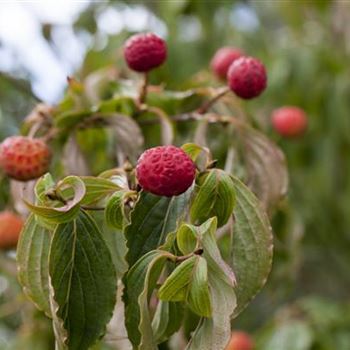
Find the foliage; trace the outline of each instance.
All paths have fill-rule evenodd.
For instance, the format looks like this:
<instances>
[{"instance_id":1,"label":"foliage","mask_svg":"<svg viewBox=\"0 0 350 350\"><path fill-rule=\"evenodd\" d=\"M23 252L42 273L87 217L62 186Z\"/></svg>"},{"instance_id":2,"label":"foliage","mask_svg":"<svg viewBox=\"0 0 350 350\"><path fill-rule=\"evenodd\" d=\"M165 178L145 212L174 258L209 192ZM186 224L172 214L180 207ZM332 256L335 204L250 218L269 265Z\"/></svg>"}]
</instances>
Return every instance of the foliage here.
<instances>
[{"instance_id":1,"label":"foliage","mask_svg":"<svg viewBox=\"0 0 350 350\"><path fill-rule=\"evenodd\" d=\"M150 75L151 84L145 106L138 106L139 80L127 70L116 52L128 35L127 30L108 38L108 45L97 49L99 36L92 36L96 46L89 51L79 72L69 82L67 92L59 104L39 118L27 118L21 127L24 134L39 126L37 135L47 137L55 154L52 172L36 184L36 199L26 201L35 215L30 216L18 247L19 279L24 292L37 307L53 319L56 339L60 348L83 349L94 343L96 348L123 346L120 339L113 339L108 321L112 315L116 298L123 288L127 332L134 347L144 349L181 347L173 335L190 319L198 328L184 329L189 349L221 349L227 343L230 319L239 316L231 325L254 331L258 349L348 349L350 342L348 331L350 310L346 301L349 284L348 262L349 191L347 149L350 143L347 48L344 44L349 28L346 19L346 4L334 1L282 2L207 2L187 1L111 2L108 6L121 11L125 7L146 9L164 22L168 32L169 60L165 66ZM232 96L224 96L207 114L199 115L196 110L213 96L219 83L207 73L208 63L216 48L226 44L238 46L267 63L268 89L256 102L244 103ZM198 170L195 186L179 197L165 198L137 191L133 168L142 150L162 143L181 145L196 163ZM5 93L1 97L1 138L17 131L19 118L33 106L31 89L16 79L0 76ZM297 140L281 140L271 132L268 118L273 108L289 104L304 107L309 119L309 131ZM52 337L48 321L29 307L28 313L43 330L42 338L32 336L36 329L21 329L16 315L5 318L1 325L5 330L19 329L18 349L24 340L27 348L52 349ZM95 18L108 5L95 3L84 11L74 25L76 33L98 31ZM256 28L242 30L239 23L232 23L233 13L243 8L257 16ZM240 314L265 283L272 264L272 235L269 218L274 230L274 266L267 286L252 304ZM0 203L4 207L9 201L9 181L1 177ZM197 38L187 37L194 25L201 28ZM291 190L286 201L285 197L289 180ZM288 159L289 179L285 168ZM118 301L115 312L123 302Z\"/></svg>"}]
</instances>

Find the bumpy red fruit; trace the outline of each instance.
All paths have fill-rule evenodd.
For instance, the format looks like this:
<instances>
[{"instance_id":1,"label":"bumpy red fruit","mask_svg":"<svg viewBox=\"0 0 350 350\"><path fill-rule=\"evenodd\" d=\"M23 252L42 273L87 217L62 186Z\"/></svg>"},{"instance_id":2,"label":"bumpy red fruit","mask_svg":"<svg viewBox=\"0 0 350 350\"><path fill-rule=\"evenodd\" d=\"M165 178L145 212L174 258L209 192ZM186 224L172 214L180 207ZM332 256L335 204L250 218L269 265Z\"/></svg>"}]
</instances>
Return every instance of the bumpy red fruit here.
<instances>
[{"instance_id":1,"label":"bumpy red fruit","mask_svg":"<svg viewBox=\"0 0 350 350\"><path fill-rule=\"evenodd\" d=\"M217 77L221 79L226 80L227 76L227 73L230 66L234 61L242 56L243 56L243 52L239 49L231 47L222 47L216 52L211 62L211 68L214 73Z\"/></svg>"},{"instance_id":2,"label":"bumpy red fruit","mask_svg":"<svg viewBox=\"0 0 350 350\"><path fill-rule=\"evenodd\" d=\"M250 99L258 96L265 90L267 83L267 78L266 71L264 66L258 59L251 57L241 57L233 62L229 68L227 75L228 83L231 90L238 96L244 99Z\"/></svg>"},{"instance_id":3,"label":"bumpy red fruit","mask_svg":"<svg viewBox=\"0 0 350 350\"><path fill-rule=\"evenodd\" d=\"M293 106L286 106L275 110L272 114L272 124L277 133L285 137L294 137L299 136L304 133L307 127L307 118L305 112L301 109L297 107Z\"/></svg>"},{"instance_id":4,"label":"bumpy red fruit","mask_svg":"<svg viewBox=\"0 0 350 350\"><path fill-rule=\"evenodd\" d=\"M237 331L232 333L230 341L225 350L253 350L254 346L254 344L252 338L246 333L241 331Z\"/></svg>"},{"instance_id":5,"label":"bumpy red fruit","mask_svg":"<svg viewBox=\"0 0 350 350\"><path fill-rule=\"evenodd\" d=\"M21 181L26 181L38 178L48 171L51 158L51 153L47 145L42 140L21 136L13 136L5 139L0 146L0 165L6 174L12 178Z\"/></svg>"},{"instance_id":6,"label":"bumpy red fruit","mask_svg":"<svg viewBox=\"0 0 350 350\"><path fill-rule=\"evenodd\" d=\"M137 34L128 39L124 47L124 56L127 63L130 68L138 72L147 72L163 64L167 57L167 49L165 41L156 35L152 33L144 33L142 34Z\"/></svg>"},{"instance_id":7,"label":"bumpy red fruit","mask_svg":"<svg viewBox=\"0 0 350 350\"><path fill-rule=\"evenodd\" d=\"M9 249L15 247L17 244L19 236L23 226L23 222L21 218L13 213L9 211L4 211L0 213L0 249Z\"/></svg>"},{"instance_id":8,"label":"bumpy red fruit","mask_svg":"<svg viewBox=\"0 0 350 350\"><path fill-rule=\"evenodd\" d=\"M195 176L195 165L186 153L180 148L173 146L160 146L146 150L140 157L137 164L136 171L137 178L140 185L144 190L157 195L171 197L185 192L193 183Z\"/></svg>"}]
</instances>

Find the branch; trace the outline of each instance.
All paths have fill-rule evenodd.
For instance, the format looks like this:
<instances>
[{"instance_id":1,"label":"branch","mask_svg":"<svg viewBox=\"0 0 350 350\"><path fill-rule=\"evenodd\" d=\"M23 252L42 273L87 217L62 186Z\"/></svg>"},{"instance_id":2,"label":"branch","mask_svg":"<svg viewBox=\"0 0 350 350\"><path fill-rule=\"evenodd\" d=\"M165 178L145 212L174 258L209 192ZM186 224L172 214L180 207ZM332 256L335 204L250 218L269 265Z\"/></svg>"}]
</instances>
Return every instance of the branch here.
<instances>
[{"instance_id":1,"label":"branch","mask_svg":"<svg viewBox=\"0 0 350 350\"><path fill-rule=\"evenodd\" d=\"M220 89L219 89L217 94L213 96L210 100L203 104L197 111L197 113L201 114L205 114L214 104L226 94L230 91L229 87L224 87Z\"/></svg>"},{"instance_id":2,"label":"branch","mask_svg":"<svg viewBox=\"0 0 350 350\"><path fill-rule=\"evenodd\" d=\"M187 255L183 256L179 256L175 257L175 262L181 262L186 260L196 255L202 255L203 253L204 252L202 248L200 248L191 253Z\"/></svg>"}]
</instances>

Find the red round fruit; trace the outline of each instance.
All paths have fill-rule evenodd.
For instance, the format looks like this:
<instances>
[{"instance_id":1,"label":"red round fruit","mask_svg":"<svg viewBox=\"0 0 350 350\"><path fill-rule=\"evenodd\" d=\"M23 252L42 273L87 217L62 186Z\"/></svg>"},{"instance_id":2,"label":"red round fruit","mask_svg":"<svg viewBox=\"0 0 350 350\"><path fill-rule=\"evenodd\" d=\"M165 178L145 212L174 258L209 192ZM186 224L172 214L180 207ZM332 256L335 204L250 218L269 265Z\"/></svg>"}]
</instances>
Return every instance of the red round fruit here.
<instances>
[{"instance_id":1,"label":"red round fruit","mask_svg":"<svg viewBox=\"0 0 350 350\"><path fill-rule=\"evenodd\" d=\"M285 137L295 137L300 135L304 133L307 127L307 119L306 115L304 111L298 107L292 106L286 106L275 110L272 114L272 124L277 133Z\"/></svg>"},{"instance_id":2,"label":"red round fruit","mask_svg":"<svg viewBox=\"0 0 350 350\"><path fill-rule=\"evenodd\" d=\"M23 222L21 218L13 213L9 211L4 211L0 213L0 249L9 249L15 247L17 244L19 237L21 231L23 226Z\"/></svg>"},{"instance_id":3,"label":"red round fruit","mask_svg":"<svg viewBox=\"0 0 350 350\"><path fill-rule=\"evenodd\" d=\"M41 140L23 136L13 136L5 139L0 146L0 165L6 174L12 178L21 181L26 181L38 178L47 172L48 170L51 158L51 153L47 145Z\"/></svg>"},{"instance_id":4,"label":"red round fruit","mask_svg":"<svg viewBox=\"0 0 350 350\"><path fill-rule=\"evenodd\" d=\"M188 155L180 148L173 146L160 146L146 150L139 158L136 169L136 174L139 184L143 189L156 195L171 197L185 192L193 183L195 176L195 165Z\"/></svg>"},{"instance_id":5,"label":"red round fruit","mask_svg":"<svg viewBox=\"0 0 350 350\"><path fill-rule=\"evenodd\" d=\"M243 52L239 49L231 47L223 47L219 49L218 49L211 61L211 68L214 73L217 77L221 79L226 80L228 70L230 66L234 61L242 56L243 56Z\"/></svg>"},{"instance_id":6,"label":"red round fruit","mask_svg":"<svg viewBox=\"0 0 350 350\"><path fill-rule=\"evenodd\" d=\"M229 68L227 75L228 83L231 90L238 96L244 99L250 99L258 96L265 90L267 83L267 77L265 68L263 64L258 59L251 57L241 57L233 62Z\"/></svg>"},{"instance_id":7,"label":"red round fruit","mask_svg":"<svg viewBox=\"0 0 350 350\"><path fill-rule=\"evenodd\" d=\"M124 48L124 56L129 68L138 72L147 72L163 64L167 57L167 47L165 41L153 33L144 33L140 34L137 34L129 38L126 42Z\"/></svg>"},{"instance_id":8,"label":"red round fruit","mask_svg":"<svg viewBox=\"0 0 350 350\"><path fill-rule=\"evenodd\" d=\"M254 346L254 343L250 335L242 331L236 331L232 333L230 341L225 350L253 350Z\"/></svg>"}]
</instances>

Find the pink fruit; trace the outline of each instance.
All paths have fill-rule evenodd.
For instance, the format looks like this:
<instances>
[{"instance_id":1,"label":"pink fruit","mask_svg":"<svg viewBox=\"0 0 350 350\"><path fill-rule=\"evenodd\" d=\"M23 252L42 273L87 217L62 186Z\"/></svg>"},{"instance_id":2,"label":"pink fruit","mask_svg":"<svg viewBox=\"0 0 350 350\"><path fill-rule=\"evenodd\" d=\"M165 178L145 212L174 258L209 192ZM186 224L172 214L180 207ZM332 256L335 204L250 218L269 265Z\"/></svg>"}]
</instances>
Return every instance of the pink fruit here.
<instances>
[{"instance_id":1,"label":"pink fruit","mask_svg":"<svg viewBox=\"0 0 350 350\"><path fill-rule=\"evenodd\" d=\"M137 34L129 38L126 42L124 48L124 56L129 68L138 72L147 72L163 64L167 57L167 49L165 41L156 35L152 33L144 33L142 34Z\"/></svg>"},{"instance_id":2,"label":"pink fruit","mask_svg":"<svg viewBox=\"0 0 350 350\"><path fill-rule=\"evenodd\" d=\"M227 75L228 84L231 90L238 96L244 99L251 99L258 96L265 90L267 82L267 78L266 71L264 66L258 59L251 57L241 57L234 61L229 68Z\"/></svg>"},{"instance_id":3,"label":"pink fruit","mask_svg":"<svg viewBox=\"0 0 350 350\"><path fill-rule=\"evenodd\" d=\"M304 111L298 107L292 106L286 106L275 110L272 114L272 123L273 127L276 131L276 132L285 137L295 137L300 135L304 133L307 127L307 119L306 115Z\"/></svg>"},{"instance_id":4,"label":"pink fruit","mask_svg":"<svg viewBox=\"0 0 350 350\"><path fill-rule=\"evenodd\" d=\"M0 212L0 249L9 249L15 247L17 244L19 237L21 231L23 226L23 222L21 218L13 213L9 211Z\"/></svg>"},{"instance_id":5,"label":"pink fruit","mask_svg":"<svg viewBox=\"0 0 350 350\"><path fill-rule=\"evenodd\" d=\"M13 136L5 139L0 146L0 165L5 173L12 178L21 181L26 181L38 178L47 172L48 170L51 158L51 153L47 145L41 140L23 136Z\"/></svg>"},{"instance_id":6,"label":"pink fruit","mask_svg":"<svg viewBox=\"0 0 350 350\"><path fill-rule=\"evenodd\" d=\"M219 49L218 49L211 61L211 68L214 73L217 77L221 79L226 80L228 70L230 66L234 61L242 56L243 56L243 52L239 49L231 47L223 47Z\"/></svg>"},{"instance_id":7,"label":"pink fruit","mask_svg":"<svg viewBox=\"0 0 350 350\"><path fill-rule=\"evenodd\" d=\"M253 350L254 346L253 340L252 339L249 334L246 333L242 331L236 331L232 333L230 341L225 350Z\"/></svg>"},{"instance_id":8,"label":"pink fruit","mask_svg":"<svg viewBox=\"0 0 350 350\"><path fill-rule=\"evenodd\" d=\"M144 190L160 196L166 196L168 197L178 195L186 191L192 184L195 178L195 165L186 153L180 148L173 146L160 146L146 150L139 158L136 169L136 174L139 184Z\"/></svg>"}]
</instances>

